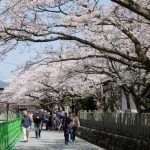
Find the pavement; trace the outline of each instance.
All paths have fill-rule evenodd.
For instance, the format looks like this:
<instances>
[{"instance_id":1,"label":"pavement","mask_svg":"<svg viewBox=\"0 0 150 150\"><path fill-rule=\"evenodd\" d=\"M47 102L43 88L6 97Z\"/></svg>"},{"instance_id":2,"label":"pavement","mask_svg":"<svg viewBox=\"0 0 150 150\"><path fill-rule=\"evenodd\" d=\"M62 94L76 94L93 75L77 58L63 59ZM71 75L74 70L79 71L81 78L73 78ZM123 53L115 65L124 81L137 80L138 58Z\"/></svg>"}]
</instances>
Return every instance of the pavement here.
<instances>
[{"instance_id":1,"label":"pavement","mask_svg":"<svg viewBox=\"0 0 150 150\"><path fill-rule=\"evenodd\" d=\"M35 138L35 133L33 129L31 129L28 143L23 141L23 136L21 137L14 147L14 149L12 150L103 150L105 149L96 146L79 138L76 138L76 141L73 143L69 142L68 145L65 145L64 140L63 132L53 131L48 131L42 130L41 137L42 138Z\"/></svg>"}]
</instances>

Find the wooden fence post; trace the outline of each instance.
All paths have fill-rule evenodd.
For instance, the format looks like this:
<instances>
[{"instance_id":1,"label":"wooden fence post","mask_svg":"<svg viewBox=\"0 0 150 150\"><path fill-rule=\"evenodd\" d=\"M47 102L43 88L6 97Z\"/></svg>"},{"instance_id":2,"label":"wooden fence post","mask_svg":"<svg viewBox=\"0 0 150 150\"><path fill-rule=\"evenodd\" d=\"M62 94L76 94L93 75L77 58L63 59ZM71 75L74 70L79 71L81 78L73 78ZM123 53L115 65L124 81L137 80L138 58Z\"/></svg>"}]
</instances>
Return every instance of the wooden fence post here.
<instances>
[{"instance_id":1,"label":"wooden fence post","mask_svg":"<svg viewBox=\"0 0 150 150\"><path fill-rule=\"evenodd\" d=\"M7 116L6 115L7 121L8 123L9 119L9 104L7 102L6 107L6 114Z\"/></svg>"}]
</instances>

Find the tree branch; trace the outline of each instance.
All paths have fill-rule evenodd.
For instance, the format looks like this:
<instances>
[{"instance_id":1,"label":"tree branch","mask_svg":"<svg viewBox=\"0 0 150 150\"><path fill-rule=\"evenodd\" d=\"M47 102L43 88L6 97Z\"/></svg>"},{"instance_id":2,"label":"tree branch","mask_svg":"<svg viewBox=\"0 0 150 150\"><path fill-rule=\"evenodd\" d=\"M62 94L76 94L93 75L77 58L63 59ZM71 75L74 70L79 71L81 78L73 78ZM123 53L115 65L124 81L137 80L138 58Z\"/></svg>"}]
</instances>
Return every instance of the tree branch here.
<instances>
[{"instance_id":1,"label":"tree branch","mask_svg":"<svg viewBox=\"0 0 150 150\"><path fill-rule=\"evenodd\" d=\"M136 2L133 0L110 0L130 10L140 15L149 20L150 20L150 9L146 8L143 7L138 4L138 2Z\"/></svg>"}]
</instances>

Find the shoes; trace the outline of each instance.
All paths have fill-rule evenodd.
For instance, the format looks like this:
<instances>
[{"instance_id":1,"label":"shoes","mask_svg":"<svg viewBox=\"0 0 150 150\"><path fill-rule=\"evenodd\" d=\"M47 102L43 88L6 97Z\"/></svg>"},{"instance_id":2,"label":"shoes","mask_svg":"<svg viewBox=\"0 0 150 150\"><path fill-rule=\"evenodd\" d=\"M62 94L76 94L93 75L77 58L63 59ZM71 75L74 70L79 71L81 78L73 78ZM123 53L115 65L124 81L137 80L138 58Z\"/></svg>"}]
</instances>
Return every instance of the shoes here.
<instances>
[{"instance_id":1,"label":"shoes","mask_svg":"<svg viewBox=\"0 0 150 150\"><path fill-rule=\"evenodd\" d=\"M28 140L24 140L24 142L28 142Z\"/></svg>"},{"instance_id":2,"label":"shoes","mask_svg":"<svg viewBox=\"0 0 150 150\"><path fill-rule=\"evenodd\" d=\"M68 143L69 142L65 141L65 144L68 145Z\"/></svg>"},{"instance_id":3,"label":"shoes","mask_svg":"<svg viewBox=\"0 0 150 150\"><path fill-rule=\"evenodd\" d=\"M74 143L76 141L72 140L69 140L69 142Z\"/></svg>"}]
</instances>

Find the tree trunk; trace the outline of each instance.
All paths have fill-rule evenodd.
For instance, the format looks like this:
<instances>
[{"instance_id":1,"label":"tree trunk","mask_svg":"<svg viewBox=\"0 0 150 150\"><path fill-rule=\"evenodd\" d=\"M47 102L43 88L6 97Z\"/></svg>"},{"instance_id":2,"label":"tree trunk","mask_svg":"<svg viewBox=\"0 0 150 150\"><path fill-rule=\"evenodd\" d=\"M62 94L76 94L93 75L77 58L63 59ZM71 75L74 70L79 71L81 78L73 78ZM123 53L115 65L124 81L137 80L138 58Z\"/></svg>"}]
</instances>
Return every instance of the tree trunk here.
<instances>
[{"instance_id":1,"label":"tree trunk","mask_svg":"<svg viewBox=\"0 0 150 150\"><path fill-rule=\"evenodd\" d=\"M143 111L141 103L141 97L137 95L133 95L133 98L137 109L139 113L142 113Z\"/></svg>"},{"instance_id":2,"label":"tree trunk","mask_svg":"<svg viewBox=\"0 0 150 150\"><path fill-rule=\"evenodd\" d=\"M126 98L127 104L127 109L131 110L130 100L129 95L129 93L124 90L123 91Z\"/></svg>"}]
</instances>

